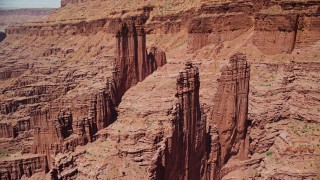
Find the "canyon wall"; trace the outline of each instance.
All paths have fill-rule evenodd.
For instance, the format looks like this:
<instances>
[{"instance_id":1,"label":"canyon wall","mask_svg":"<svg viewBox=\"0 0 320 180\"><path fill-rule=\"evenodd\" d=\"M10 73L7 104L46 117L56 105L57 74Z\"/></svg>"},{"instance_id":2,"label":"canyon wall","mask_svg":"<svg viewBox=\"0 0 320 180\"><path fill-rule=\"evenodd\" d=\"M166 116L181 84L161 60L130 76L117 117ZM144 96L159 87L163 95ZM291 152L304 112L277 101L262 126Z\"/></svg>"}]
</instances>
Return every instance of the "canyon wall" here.
<instances>
[{"instance_id":1,"label":"canyon wall","mask_svg":"<svg viewBox=\"0 0 320 180\"><path fill-rule=\"evenodd\" d=\"M167 147L164 153L164 164L158 166L157 179L198 179L201 175L201 169L204 165L204 161L206 146L206 121L205 116L201 113L201 109L199 99L199 91L200 85L198 68L189 63L187 63L184 69L177 78L177 91L176 96L178 101L173 110L173 133L171 138L167 142Z\"/></svg>"},{"instance_id":2,"label":"canyon wall","mask_svg":"<svg viewBox=\"0 0 320 180\"><path fill-rule=\"evenodd\" d=\"M204 3L196 10L192 9L188 9L178 14L171 12L165 15L153 14L150 19L145 24L147 34L175 34L187 29L188 33L188 49L192 52L198 50L207 45L214 44L218 45L226 41L230 41L254 27L253 43L265 54L271 54L290 53L295 49L300 49L314 44L319 38L319 16L318 9L320 5L317 1L296 2L268 1L247 1L236 2L226 1L228 2ZM54 21L46 21L46 24L40 24L36 22L25 25L17 25L11 26L6 29L6 34L25 34L33 36L66 36L79 34L86 35L93 34L101 31L109 33L114 33L120 16L124 15L130 11L114 12L109 14L118 18L102 17L89 20L79 18L75 19L70 19L68 22L58 23ZM151 5L146 5L135 10L140 13L145 20L149 18L155 7ZM62 1L63 5L87 1Z\"/></svg>"},{"instance_id":3,"label":"canyon wall","mask_svg":"<svg viewBox=\"0 0 320 180\"><path fill-rule=\"evenodd\" d=\"M213 107L200 107L199 94L200 81L198 68L190 63L186 63L186 67L177 78L177 103L173 108L172 131L172 135L166 142L165 150L159 154L152 177L156 179L219 179L226 174L220 171L230 159L244 160L248 158L249 152L249 144L250 122L247 117L248 111L248 100L250 72L250 67L247 63L245 54L236 54L231 57L228 65L224 66L221 70L221 75L217 83L217 91L214 100ZM208 116L212 116L208 122L206 121ZM204 111L208 108L212 111Z\"/></svg>"},{"instance_id":4,"label":"canyon wall","mask_svg":"<svg viewBox=\"0 0 320 180\"><path fill-rule=\"evenodd\" d=\"M152 69L152 60L160 67L165 64L165 53L160 50L159 52L156 51L150 52L150 56L154 59L147 58L146 41L146 35L141 21L136 21L141 24L135 25L135 21L129 21L129 25L122 23L119 26L120 29L116 35L116 40L115 57L114 62L115 66L112 73L112 77L107 79L106 85L102 90L91 97L89 101L87 114L80 116L77 114L83 114L77 109L73 109L59 112L57 115L55 110L53 114L50 115L51 119L46 116L40 115L40 118L31 118L36 120L41 123L45 120L41 117L46 117L47 124L38 126L39 128L35 130L33 152L36 153L55 154L59 152L65 152L73 149L79 145L83 145L94 140L93 136L98 131L106 127L115 121L117 114L115 109L120 102L123 95L128 89L143 80L155 70L156 70L155 65Z\"/></svg>"},{"instance_id":5,"label":"canyon wall","mask_svg":"<svg viewBox=\"0 0 320 180\"><path fill-rule=\"evenodd\" d=\"M287 141L285 132L269 125L284 119L297 119L302 122L319 123L319 109L313 107L318 106L319 62L257 63L254 59L263 61L279 57L264 55L297 52L301 49L316 52L319 31L318 1L294 2L288 3L269 0L253 1L243 1L207 2L193 8L178 7L165 14L159 14L159 9L152 6L142 6L138 9L107 12L97 18L90 17L77 19L51 20L11 26L7 30L8 36L0 46L0 98L0 127L1 151L12 153L1 169L1 177L21 178L23 174L29 177L37 172L46 172L51 169L52 177L89 179L98 177L102 179L107 177L137 179L221 179L236 170L263 167L265 152L281 150L279 155L299 157L294 154L298 151L303 152L302 157L315 158L310 152L315 151L313 147L303 148L286 145L281 149L283 143L279 138ZM95 11L104 5L105 1L92 1L93 6L87 1L72 1L65 1L61 11L66 14L69 9L74 11L86 7L86 11ZM207 57L203 59L200 51L210 54L212 50L205 50L204 45L220 45L225 42L233 48L221 46L221 54L217 58ZM250 100L248 100L250 73L251 68L248 64L245 55L238 53L232 56L235 51L246 51L256 70L252 75L258 77L250 88ZM167 62L166 53L158 47L147 48L147 33L152 35L148 44L157 44L170 52L169 64L162 68ZM220 69L218 65L231 56L229 64ZM280 171L263 177L286 176ZM175 81L174 77L184 63L185 67ZM41 159L37 160L28 157L30 152ZM19 150L22 154L20 158L12 159ZM200 92L200 75L198 66L201 70L202 88ZM173 6L165 1L163 9ZM248 119L248 101L252 109ZM235 39L243 34L249 37L239 39ZM192 59L193 63L185 63L187 59ZM315 177L307 173L302 177ZM160 72L150 75L160 67ZM318 135L315 133L311 136L317 139ZM46 165L35 165L38 161ZM176 103L172 96L176 93ZM257 156L251 157L256 153L262 153ZM207 103L201 106L199 101ZM304 56L308 61L311 56ZM213 80L220 75L218 81Z\"/></svg>"},{"instance_id":6,"label":"canyon wall","mask_svg":"<svg viewBox=\"0 0 320 180\"><path fill-rule=\"evenodd\" d=\"M291 53L295 49L299 49L304 48L310 46L319 40L319 32L320 28L319 13L317 9L320 7L320 2L316 1L308 1L304 2L297 2L287 3L283 2L278 5L282 9L277 11L269 10L272 12L266 11L259 12L255 14L253 43L265 54L272 54Z\"/></svg>"},{"instance_id":7,"label":"canyon wall","mask_svg":"<svg viewBox=\"0 0 320 180\"><path fill-rule=\"evenodd\" d=\"M188 46L189 50L194 51L198 50L207 45L212 44L220 44L226 41L229 41L234 39L243 33L249 30L253 25L253 20L251 16L254 10L252 3L243 3L237 4L229 2L218 4L208 4L201 6L198 12L198 16L192 18L190 25L188 27Z\"/></svg>"},{"instance_id":8,"label":"canyon wall","mask_svg":"<svg viewBox=\"0 0 320 180\"><path fill-rule=\"evenodd\" d=\"M226 163L231 156L235 156L240 159L246 159L248 152L248 138L246 138L248 122L247 118L248 110L248 96L249 90L250 68L246 61L246 56L243 54L236 54L231 57L230 62L230 66L223 67L221 76L218 81L219 81L218 91L215 97L216 102L213 111L212 118L217 124L219 131L219 139L221 146L221 155L220 159L222 163Z\"/></svg>"},{"instance_id":9,"label":"canyon wall","mask_svg":"<svg viewBox=\"0 0 320 180\"><path fill-rule=\"evenodd\" d=\"M243 160L248 158L249 150L249 132L248 130L250 123L247 118L248 112L248 99L249 89L250 67L247 63L245 54L238 54L232 56L230 59L229 65L222 67L220 78L218 80L218 85L211 117L212 121L208 122L210 127L209 135L211 138L211 142L210 146L211 151L209 155L207 177L209 179L217 179L223 175L219 174L220 170L231 158Z\"/></svg>"},{"instance_id":10,"label":"canyon wall","mask_svg":"<svg viewBox=\"0 0 320 180\"><path fill-rule=\"evenodd\" d=\"M0 126L0 137L3 138L10 138L14 136L14 130L10 124L5 123L1 123Z\"/></svg>"},{"instance_id":11,"label":"canyon wall","mask_svg":"<svg viewBox=\"0 0 320 180\"><path fill-rule=\"evenodd\" d=\"M319 106L319 97L316 95L319 91L319 87L316 86L319 82L320 63L316 62L289 62L287 63L258 63L253 67L257 73L257 77L264 82L260 85L255 85L251 90L250 103L252 107L258 107L250 109L249 118L255 120L252 129L255 132L250 135L252 140L250 147L250 153L265 152L276 142L275 139L279 134L278 132L270 132L266 130L256 133L261 128L271 123L280 122L287 119L294 119L307 122L319 123L319 119L318 108L313 108ZM268 76L264 75L266 71L269 75Z\"/></svg>"},{"instance_id":12,"label":"canyon wall","mask_svg":"<svg viewBox=\"0 0 320 180\"><path fill-rule=\"evenodd\" d=\"M34 174L38 172L48 172L48 166L47 162L46 157L41 155L36 155L38 156L29 157L25 157L21 159L11 160L0 160L0 169L1 167L0 174L0 179L6 179L17 180L22 178L22 176L29 178Z\"/></svg>"},{"instance_id":13,"label":"canyon wall","mask_svg":"<svg viewBox=\"0 0 320 180\"><path fill-rule=\"evenodd\" d=\"M117 38L117 45L115 54L116 56L115 61L116 67L119 72L118 76L119 80L118 84L119 90L123 93L132 86L138 82L143 80L146 76L150 74L150 63L147 58L146 41L146 35L142 26L141 22L137 22L140 24L135 25L134 21L129 21L129 24L124 23L119 31L116 36Z\"/></svg>"},{"instance_id":14,"label":"canyon wall","mask_svg":"<svg viewBox=\"0 0 320 180\"><path fill-rule=\"evenodd\" d=\"M45 23L37 22L32 22L23 25L19 24L10 26L5 30L6 34L21 34L33 36L64 36L79 35L77 34L84 35L91 35L95 34L100 31L107 33L116 34L119 28L121 22L129 23L134 21L139 24L145 24L149 16L151 9L146 6L144 8L136 10L138 15L133 15L135 16L130 15L125 18L118 17L114 18L110 17L105 17L97 19L93 19L88 20L84 19L72 19L66 22L60 23L53 21L46 21Z\"/></svg>"},{"instance_id":15,"label":"canyon wall","mask_svg":"<svg viewBox=\"0 0 320 180\"><path fill-rule=\"evenodd\" d=\"M166 56L164 52L156 47L152 47L150 53L147 52L146 41L146 35L143 24L143 19L139 19L135 20L128 20L120 25L118 33L116 35L117 40L116 44L115 53L115 63L114 76L113 78L115 82L116 89L115 97L116 95L116 105L120 102L122 96L129 88L142 81L149 75L159 67L163 66L166 62Z\"/></svg>"},{"instance_id":16,"label":"canyon wall","mask_svg":"<svg viewBox=\"0 0 320 180\"><path fill-rule=\"evenodd\" d=\"M27 105L42 103L43 106L34 106L30 108L26 108L30 118L26 117L25 119L18 120L13 126L13 122L2 123L0 127L0 138L15 138L25 132L33 132L33 140L31 148L23 153L44 154L48 163L48 169L54 168L54 156L60 153L66 153L74 150L77 146L86 144L95 141L95 134L113 123L117 117L117 113L116 109L126 91L133 86L142 81L149 75L166 63L166 53L156 47L152 47L150 53L147 52L146 41L146 35L144 31L144 19L139 17L134 17L118 22L115 35L116 43L114 57L113 66L109 71L110 76L106 78L103 86L80 97L76 94L67 93L77 86L74 81L69 81L64 87L52 85L44 86L38 86L30 85L28 89L18 90L14 93L24 98L11 99L1 102L1 114L5 116L9 116L22 110ZM75 51L71 48L65 49L58 47L51 47L41 54L44 58L61 57L67 57ZM72 96L70 97L59 97L49 98L54 94L59 93L65 96ZM2 81L13 77L9 72L10 75L3 77ZM77 99L72 97L76 95Z\"/></svg>"},{"instance_id":17,"label":"canyon wall","mask_svg":"<svg viewBox=\"0 0 320 180\"><path fill-rule=\"evenodd\" d=\"M112 19L106 18L104 19L100 19L87 22L88 21L82 21L74 23L70 22L71 23L57 24L53 24L49 22L47 25L40 25L36 23L37 24L26 26L17 25L15 26L10 26L5 30L6 34L23 34L33 36L67 36L80 34L84 35L88 35L97 33L98 31L102 31L110 33L115 32L114 26L115 28L117 24L117 21L113 21ZM103 26L108 25L110 26L105 27Z\"/></svg>"}]
</instances>

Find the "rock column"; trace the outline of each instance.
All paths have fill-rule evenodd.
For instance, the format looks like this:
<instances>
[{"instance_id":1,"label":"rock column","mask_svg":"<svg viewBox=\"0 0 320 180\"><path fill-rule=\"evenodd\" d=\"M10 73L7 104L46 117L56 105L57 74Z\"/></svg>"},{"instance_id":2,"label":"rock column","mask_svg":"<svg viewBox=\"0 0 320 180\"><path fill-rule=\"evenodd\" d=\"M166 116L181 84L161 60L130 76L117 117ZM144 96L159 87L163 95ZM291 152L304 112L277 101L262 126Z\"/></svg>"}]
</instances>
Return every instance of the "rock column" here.
<instances>
[{"instance_id":1,"label":"rock column","mask_svg":"<svg viewBox=\"0 0 320 180\"><path fill-rule=\"evenodd\" d=\"M155 163L157 167L154 171L159 172L156 177L160 179L200 179L201 175L201 170L204 166L205 148L206 140L205 136L206 130L206 119L200 106L199 97L199 89L200 85L198 68L193 66L191 63L186 63L184 70L180 72L179 76L177 78L177 94L176 92L177 102L173 109L172 116L173 114L173 132L172 137L168 139L167 146L163 153L162 158L159 158L159 161Z\"/></svg>"},{"instance_id":2,"label":"rock column","mask_svg":"<svg viewBox=\"0 0 320 180\"><path fill-rule=\"evenodd\" d=\"M243 160L247 158L248 152L249 139L247 136L247 132L249 124L247 119L248 109L249 79L250 79L250 67L247 63L245 54L234 54L230 60L229 65L222 67L221 76L218 80L218 90L215 97L215 101L212 116L212 121L208 123L212 127L216 127L218 131L210 132L211 137L218 137L220 149L215 146L211 148L209 159L211 170L208 172L210 175L209 179L214 179L219 178L218 173L222 166L228 162L231 157ZM217 141L217 138L212 138L211 141ZM214 144L218 142L210 142Z\"/></svg>"}]
</instances>

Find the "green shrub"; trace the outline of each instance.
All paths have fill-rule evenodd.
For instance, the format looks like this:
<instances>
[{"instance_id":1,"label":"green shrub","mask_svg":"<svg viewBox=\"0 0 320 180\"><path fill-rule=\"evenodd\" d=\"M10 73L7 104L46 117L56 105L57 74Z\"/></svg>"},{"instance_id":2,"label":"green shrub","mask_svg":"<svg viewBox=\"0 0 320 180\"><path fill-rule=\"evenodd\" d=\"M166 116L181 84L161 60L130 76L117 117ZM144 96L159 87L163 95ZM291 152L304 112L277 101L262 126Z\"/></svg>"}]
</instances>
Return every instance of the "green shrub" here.
<instances>
[{"instance_id":1,"label":"green shrub","mask_svg":"<svg viewBox=\"0 0 320 180\"><path fill-rule=\"evenodd\" d=\"M8 155L8 153L6 152L1 152L0 150L0 157L3 157Z\"/></svg>"},{"instance_id":2,"label":"green shrub","mask_svg":"<svg viewBox=\"0 0 320 180\"><path fill-rule=\"evenodd\" d=\"M306 133L308 130L308 126L306 124L302 129L301 131L302 133Z\"/></svg>"},{"instance_id":3,"label":"green shrub","mask_svg":"<svg viewBox=\"0 0 320 180\"><path fill-rule=\"evenodd\" d=\"M271 155L272 157L273 152L267 152L266 155L270 157Z\"/></svg>"}]
</instances>

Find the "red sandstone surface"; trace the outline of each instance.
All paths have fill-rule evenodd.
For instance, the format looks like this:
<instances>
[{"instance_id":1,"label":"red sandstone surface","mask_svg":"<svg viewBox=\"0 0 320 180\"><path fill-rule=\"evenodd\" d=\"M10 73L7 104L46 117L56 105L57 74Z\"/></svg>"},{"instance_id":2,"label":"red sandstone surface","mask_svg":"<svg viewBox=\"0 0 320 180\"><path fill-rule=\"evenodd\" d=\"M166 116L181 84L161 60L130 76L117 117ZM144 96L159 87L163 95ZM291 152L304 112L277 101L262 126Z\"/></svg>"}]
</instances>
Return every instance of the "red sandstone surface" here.
<instances>
[{"instance_id":1,"label":"red sandstone surface","mask_svg":"<svg viewBox=\"0 0 320 180\"><path fill-rule=\"evenodd\" d=\"M0 179L200 179L315 179L320 177L320 63L320 2L315 0L248 0L226 1L211 0L205 1L156 1L62 0L60 8L41 20L10 26L6 29L6 37L0 44Z\"/></svg>"}]
</instances>

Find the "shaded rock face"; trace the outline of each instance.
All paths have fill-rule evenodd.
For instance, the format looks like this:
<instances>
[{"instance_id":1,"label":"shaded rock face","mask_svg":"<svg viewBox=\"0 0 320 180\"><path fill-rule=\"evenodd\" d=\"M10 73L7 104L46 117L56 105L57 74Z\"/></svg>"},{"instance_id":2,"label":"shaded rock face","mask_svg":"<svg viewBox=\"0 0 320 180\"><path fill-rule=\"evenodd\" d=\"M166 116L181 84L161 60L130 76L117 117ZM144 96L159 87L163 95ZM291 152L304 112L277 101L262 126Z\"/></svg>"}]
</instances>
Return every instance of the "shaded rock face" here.
<instances>
[{"instance_id":1,"label":"shaded rock face","mask_svg":"<svg viewBox=\"0 0 320 180\"><path fill-rule=\"evenodd\" d=\"M134 21L119 22L119 27L116 37L116 42L113 71L110 77L107 78L104 86L99 90L88 96L78 97L75 99L62 99L62 101L52 101L47 98L48 106L30 108L30 117L22 120L18 120L16 125L4 123L0 123L0 137L10 138L14 138L23 133L33 129L33 139L32 146L26 151L35 154L45 154L49 169L54 168L54 162L53 157L59 153L65 153L70 151L74 151L77 146L86 144L95 141L95 134L100 130L108 126L115 121L117 115L116 108L120 102L123 95L128 89L144 79L154 71L166 63L166 56L163 51L154 47L148 55L146 47L146 35L144 31L143 21L138 19ZM37 88L35 87L29 92L21 92L22 95L28 96L35 95L30 98L22 98L18 100L10 100L1 102L0 113L6 115L15 112L25 104L41 103L44 99L40 99L40 95L48 93L54 94L60 91L53 87L45 87L41 86ZM53 47L46 50L43 54L44 57L60 55L65 57L68 53L73 53L73 49L65 49ZM61 93L65 94L73 88L64 87ZM24 173L18 172L21 174L20 178ZM11 78L11 73L9 77L2 78Z\"/></svg>"},{"instance_id":2,"label":"shaded rock face","mask_svg":"<svg viewBox=\"0 0 320 180\"><path fill-rule=\"evenodd\" d=\"M0 137L3 138L10 138L15 137L17 136L19 132L24 132L34 128L33 124L32 123L31 125L29 120L25 120L21 119L23 120L19 120L16 125L12 126L11 124L3 123L0 124L0 129L1 127L0 133Z\"/></svg>"},{"instance_id":3,"label":"shaded rock face","mask_svg":"<svg viewBox=\"0 0 320 180\"><path fill-rule=\"evenodd\" d=\"M48 122L44 127L43 124L44 118L37 118L38 126L35 131L33 152L42 154L43 153L55 154L59 152L66 152L72 150L79 145L83 145L94 140L94 134L98 131L110 125L116 118L117 114L115 108L120 102L123 95L128 89L144 79L157 68L150 62L153 60L155 64L161 66L165 64L165 54L160 52L149 52L152 56L152 60L147 57L146 42L146 35L144 32L143 23L136 27L133 21L130 21L131 25L128 27L126 23L121 24L119 32L116 35L117 42L116 43L117 46L115 52L115 65L112 78L107 80L105 89L93 96L90 100L88 116L81 119L74 119L73 114L78 114L69 110L58 112L58 118L52 121L44 121ZM76 135L69 138L68 137L72 134ZM47 117L47 115L43 116L40 112L40 116Z\"/></svg>"},{"instance_id":4,"label":"shaded rock face","mask_svg":"<svg viewBox=\"0 0 320 180\"><path fill-rule=\"evenodd\" d=\"M320 1L307 1L305 2L283 2L279 4L282 10L282 11L271 13L266 12L262 12L256 13L255 17L254 26L255 29L253 38L253 42L262 52L266 54L270 54L291 53L295 49L299 49L310 46L320 39L319 32L320 23L319 12L311 10L320 7ZM295 11L295 13L291 12Z\"/></svg>"},{"instance_id":5,"label":"shaded rock face","mask_svg":"<svg viewBox=\"0 0 320 180\"><path fill-rule=\"evenodd\" d=\"M46 172L48 172L48 166L47 161L45 156L41 155L38 156L16 160L9 160L1 161L0 164L0 169L1 167L0 174L0 179L7 179L16 180L21 179L22 176L25 176L29 178L34 174L41 171Z\"/></svg>"},{"instance_id":6,"label":"shaded rock face","mask_svg":"<svg viewBox=\"0 0 320 180\"><path fill-rule=\"evenodd\" d=\"M230 60L229 65L223 67L221 71L221 75L218 81L218 90L215 96L215 101L211 114L205 113L204 109L200 107L199 96L199 89L200 85L198 69L188 62L185 68L177 78L177 94L178 102L173 109L173 133L166 143L166 148L158 158L157 167L154 171L155 179L218 179L224 175L220 173L222 167L232 158L242 160L247 159L249 152L249 143L250 121L247 120L250 71L250 67L246 61L246 56L243 54L234 54ZM209 126L208 131L206 128L206 119L207 115L211 115L211 121L208 122Z\"/></svg>"},{"instance_id":7,"label":"shaded rock face","mask_svg":"<svg viewBox=\"0 0 320 180\"><path fill-rule=\"evenodd\" d=\"M247 132L247 128L248 120L247 122L248 104L249 83L250 75L250 66L247 64L245 55L241 54L237 54L232 56L230 60L230 66L223 67L221 76L219 80L218 92L215 97L216 101L213 112L212 117L216 122L219 130L219 137L221 146L221 162L226 163L230 157L230 155L236 155L240 159L246 159L248 152L248 144L244 142Z\"/></svg>"},{"instance_id":8,"label":"shaded rock face","mask_svg":"<svg viewBox=\"0 0 320 180\"><path fill-rule=\"evenodd\" d=\"M154 71L159 67L163 66L166 62L166 56L164 52L159 49L152 47L150 53L147 52L146 43L146 34L144 30L143 24L143 20L139 19L137 20L131 20L122 23L118 32L116 36L117 39L115 53L115 64L114 77L116 89L116 94L117 98L115 103L118 104L126 90L143 80Z\"/></svg>"},{"instance_id":9,"label":"shaded rock face","mask_svg":"<svg viewBox=\"0 0 320 180\"><path fill-rule=\"evenodd\" d=\"M147 59L146 40L146 35L142 26L142 24L135 25L133 21L130 21L128 26L125 22L117 34L117 45L115 54L116 56L115 62L117 70L119 73L117 78L119 79L119 90L123 93L129 88L134 85L138 82L143 80L146 76L150 74L149 63Z\"/></svg>"},{"instance_id":10,"label":"shaded rock face","mask_svg":"<svg viewBox=\"0 0 320 180\"><path fill-rule=\"evenodd\" d=\"M220 177L219 172L221 167L228 162L229 158L234 158L242 160L247 158L249 150L249 121L247 120L248 108L249 81L250 77L250 67L246 61L246 56L243 54L235 54L230 59L229 65L223 67L221 71L221 75L218 81L218 89L215 97L215 101L211 116L212 122L208 122L210 126L209 136L211 137L211 145L209 144L211 151L209 155L208 168L207 174L208 178L213 179Z\"/></svg>"},{"instance_id":11,"label":"shaded rock face","mask_svg":"<svg viewBox=\"0 0 320 180\"><path fill-rule=\"evenodd\" d=\"M150 50L149 54L148 52L148 57L147 57L149 64L150 62L149 68L151 72L155 71L157 68L162 66L166 64L167 62L166 57L166 53L162 50L156 47L151 47Z\"/></svg>"},{"instance_id":12,"label":"shaded rock face","mask_svg":"<svg viewBox=\"0 0 320 180\"><path fill-rule=\"evenodd\" d=\"M10 124L9 124L4 123L0 124L0 137L3 138L9 138L14 137L14 130Z\"/></svg>"},{"instance_id":13,"label":"shaded rock face","mask_svg":"<svg viewBox=\"0 0 320 180\"><path fill-rule=\"evenodd\" d=\"M0 31L0 42L4 40L6 38L6 34L5 33Z\"/></svg>"},{"instance_id":14,"label":"shaded rock face","mask_svg":"<svg viewBox=\"0 0 320 180\"><path fill-rule=\"evenodd\" d=\"M198 13L199 15L191 20L190 24L188 27L188 47L190 51L195 51L207 45L212 44L221 44L222 42L231 40L237 37L241 34L249 30L253 25L253 21L250 14L254 10L251 3L235 4L237 3L223 3L218 5L214 4L203 5L200 9Z\"/></svg>"},{"instance_id":15,"label":"shaded rock face","mask_svg":"<svg viewBox=\"0 0 320 180\"><path fill-rule=\"evenodd\" d=\"M199 89L200 85L198 68L194 66L190 63L186 63L185 69L180 74L177 78L177 91L176 95L178 103L173 108L173 133L171 138L167 142L167 147L164 151L164 157L162 157L162 162L158 165L156 173L156 179L199 179L201 175L200 169L205 165L202 160L205 156L206 142L206 120L205 115L201 113L201 109L199 99Z\"/></svg>"}]
</instances>

